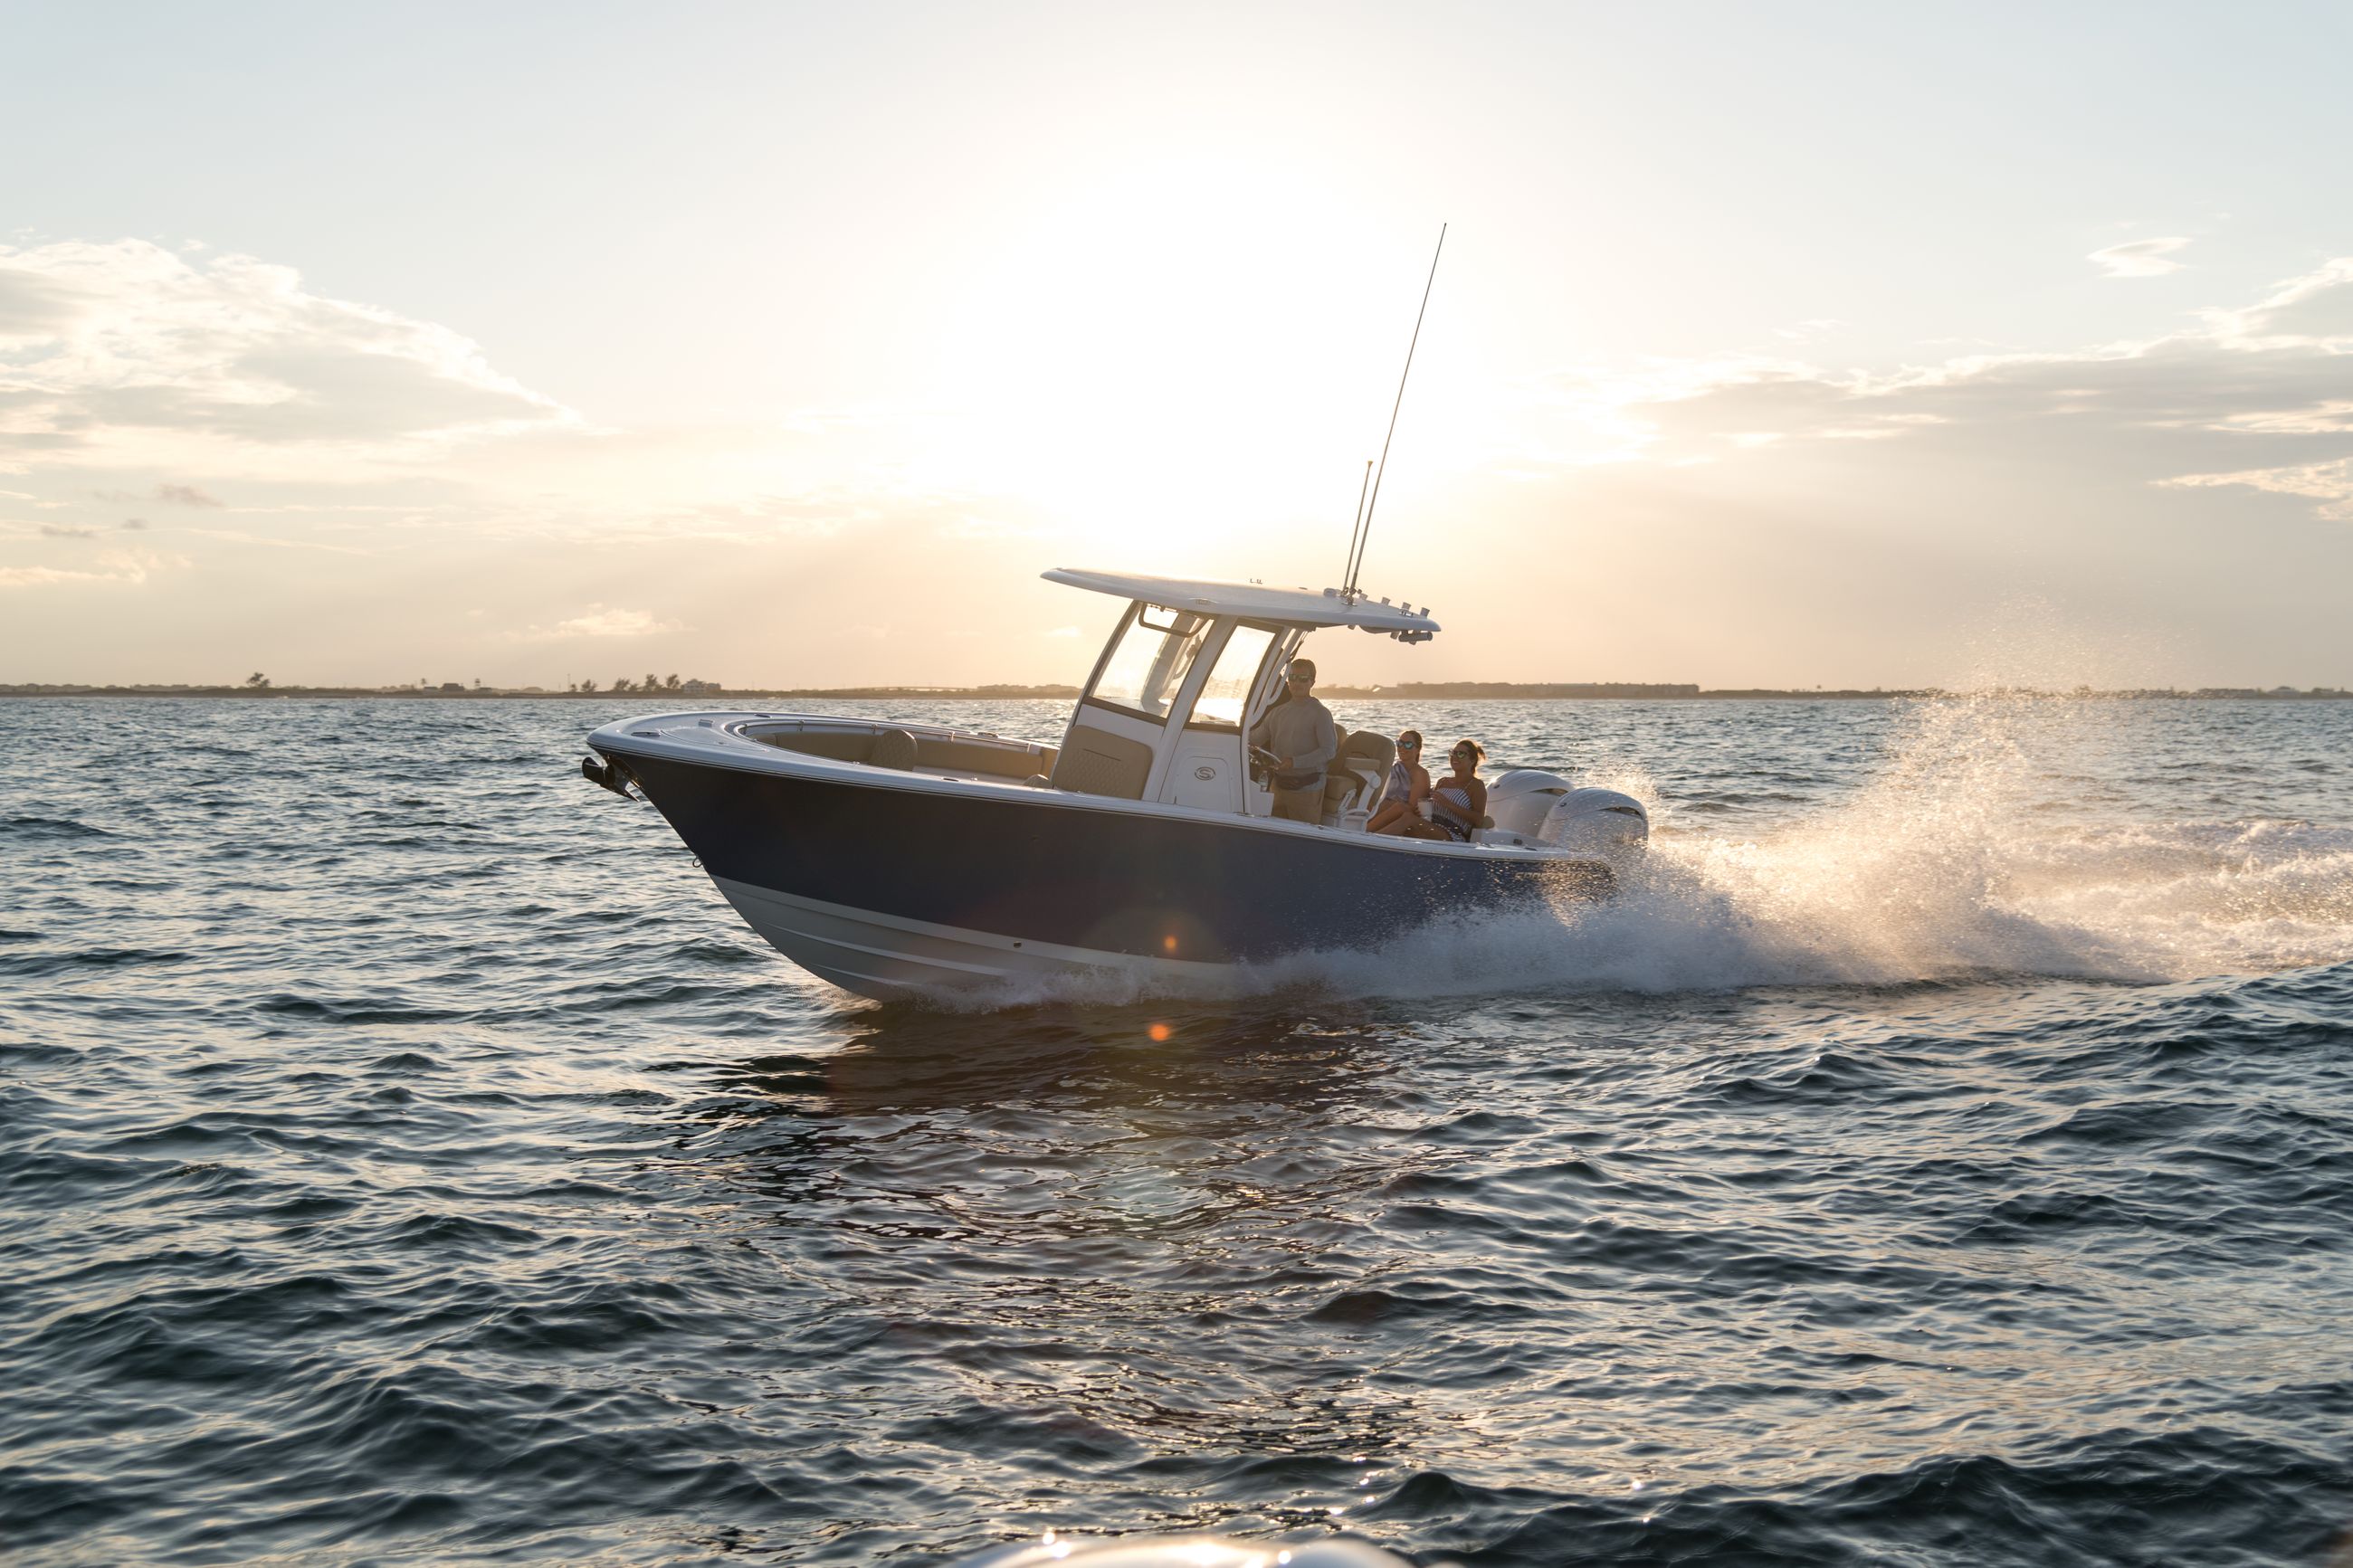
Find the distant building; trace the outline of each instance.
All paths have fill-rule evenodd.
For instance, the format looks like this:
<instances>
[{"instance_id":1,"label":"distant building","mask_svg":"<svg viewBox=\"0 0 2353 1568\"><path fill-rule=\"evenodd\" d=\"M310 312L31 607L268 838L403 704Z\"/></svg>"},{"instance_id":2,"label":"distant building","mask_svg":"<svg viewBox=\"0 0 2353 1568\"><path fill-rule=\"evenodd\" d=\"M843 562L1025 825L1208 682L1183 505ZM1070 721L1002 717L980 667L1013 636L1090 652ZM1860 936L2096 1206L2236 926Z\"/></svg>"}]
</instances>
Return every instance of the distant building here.
<instances>
[{"instance_id":1,"label":"distant building","mask_svg":"<svg viewBox=\"0 0 2353 1568\"><path fill-rule=\"evenodd\" d=\"M447 693L462 693L467 689L462 682L446 681L439 685L438 690Z\"/></svg>"},{"instance_id":2,"label":"distant building","mask_svg":"<svg viewBox=\"0 0 2353 1568\"><path fill-rule=\"evenodd\" d=\"M722 689L719 683L697 679L691 679L684 681L680 689L682 692L692 693L718 693Z\"/></svg>"}]
</instances>

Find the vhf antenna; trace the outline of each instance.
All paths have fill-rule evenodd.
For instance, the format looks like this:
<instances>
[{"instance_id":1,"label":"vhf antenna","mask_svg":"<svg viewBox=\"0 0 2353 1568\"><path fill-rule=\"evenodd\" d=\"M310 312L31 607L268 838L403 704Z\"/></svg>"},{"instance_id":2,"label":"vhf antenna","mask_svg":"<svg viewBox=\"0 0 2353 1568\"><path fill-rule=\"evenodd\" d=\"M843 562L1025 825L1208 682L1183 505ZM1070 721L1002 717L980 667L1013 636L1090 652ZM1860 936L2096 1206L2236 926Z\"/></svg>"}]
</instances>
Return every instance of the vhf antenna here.
<instances>
[{"instance_id":1,"label":"vhf antenna","mask_svg":"<svg viewBox=\"0 0 2353 1568\"><path fill-rule=\"evenodd\" d=\"M1353 596L1359 534L1364 523L1366 495L1372 479L1375 465L1373 459L1366 459L1364 479L1360 483L1359 505L1352 529L1347 566L1344 574L1344 582L1348 585L1344 591L1344 595Z\"/></svg>"},{"instance_id":2,"label":"vhf antenna","mask_svg":"<svg viewBox=\"0 0 2353 1568\"><path fill-rule=\"evenodd\" d=\"M1373 471L1368 499L1360 487L1360 520L1354 530L1342 598L1352 605L1360 595L1357 581L1380 485L1410 368L1448 226L1443 222L1409 346L1377 468Z\"/></svg>"}]
</instances>

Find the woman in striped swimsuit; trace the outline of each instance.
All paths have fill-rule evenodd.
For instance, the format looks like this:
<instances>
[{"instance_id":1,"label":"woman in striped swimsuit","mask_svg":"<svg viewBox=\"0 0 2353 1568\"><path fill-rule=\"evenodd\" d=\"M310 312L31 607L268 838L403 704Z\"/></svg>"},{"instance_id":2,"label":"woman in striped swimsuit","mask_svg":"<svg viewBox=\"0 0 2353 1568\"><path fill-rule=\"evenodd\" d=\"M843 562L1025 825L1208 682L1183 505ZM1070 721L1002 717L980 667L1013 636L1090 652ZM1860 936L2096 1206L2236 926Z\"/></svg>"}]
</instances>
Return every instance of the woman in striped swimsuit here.
<instances>
[{"instance_id":1,"label":"woman in striped swimsuit","mask_svg":"<svg viewBox=\"0 0 2353 1568\"><path fill-rule=\"evenodd\" d=\"M1454 842L1469 842L1472 832L1484 821L1487 795L1485 784L1477 777L1476 770L1485 754L1478 742L1466 739L1459 742L1450 753L1451 775L1436 784L1430 793L1430 815L1427 820L1411 815L1388 831L1415 837Z\"/></svg>"}]
</instances>

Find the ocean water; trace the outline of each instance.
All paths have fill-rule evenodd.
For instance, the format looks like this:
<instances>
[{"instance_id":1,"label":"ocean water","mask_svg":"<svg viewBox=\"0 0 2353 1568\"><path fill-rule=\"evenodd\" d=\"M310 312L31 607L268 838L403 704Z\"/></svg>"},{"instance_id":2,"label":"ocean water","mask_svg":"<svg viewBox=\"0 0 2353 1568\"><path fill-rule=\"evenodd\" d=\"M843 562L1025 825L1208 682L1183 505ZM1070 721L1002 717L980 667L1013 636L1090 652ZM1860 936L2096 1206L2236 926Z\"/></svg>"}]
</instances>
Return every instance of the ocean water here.
<instances>
[{"instance_id":1,"label":"ocean water","mask_svg":"<svg viewBox=\"0 0 2353 1568\"><path fill-rule=\"evenodd\" d=\"M2353 1516L2353 705L1985 700L1936 703L1337 705L1352 724L1420 728L1642 794L1657 815L1648 867L1608 906L1435 928L1382 952L1317 954L1202 994L1023 994L934 1010L852 1000L798 973L740 926L656 814L578 779L579 737L625 709L594 702L0 702L9 781L0 835L0 1554L21 1563L934 1563L1046 1530L1218 1529L1292 1542L1345 1529L1430 1563L2328 1563ZM971 704L927 715L1050 740L1051 705Z\"/></svg>"}]
</instances>

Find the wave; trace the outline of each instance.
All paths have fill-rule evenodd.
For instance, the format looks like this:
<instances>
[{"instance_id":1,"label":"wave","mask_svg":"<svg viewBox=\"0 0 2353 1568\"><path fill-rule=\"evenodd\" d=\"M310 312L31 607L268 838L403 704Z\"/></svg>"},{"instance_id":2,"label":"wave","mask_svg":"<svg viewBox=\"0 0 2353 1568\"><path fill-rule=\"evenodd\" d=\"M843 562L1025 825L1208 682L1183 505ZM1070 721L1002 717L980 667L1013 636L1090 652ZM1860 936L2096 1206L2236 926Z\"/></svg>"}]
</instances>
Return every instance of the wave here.
<instances>
[{"instance_id":1,"label":"wave","mask_svg":"<svg viewBox=\"0 0 2353 1568\"><path fill-rule=\"evenodd\" d=\"M1640 1484L1619 1495L1554 1496L1533 1487L1490 1487L1436 1469L1419 1470L1351 1517L1367 1523L1451 1523L1453 1535L1478 1540L1471 1560L1493 1566L1590 1561L1665 1563L1729 1559L1764 1563L1884 1561L2010 1563L2189 1561L2181 1542L2199 1540L2198 1562L2242 1563L2318 1560L2340 1536L2348 1489L2342 1469L2309 1446L2203 1425L2172 1432L2104 1431L2020 1454L1944 1453L1885 1472L1822 1477L1810 1486L1785 1490L1720 1483L1683 1489Z\"/></svg>"},{"instance_id":2,"label":"wave","mask_svg":"<svg viewBox=\"0 0 2353 1568\"><path fill-rule=\"evenodd\" d=\"M113 837L108 830L70 818L56 818L33 816L15 816L0 819L0 837L26 839L76 839Z\"/></svg>"}]
</instances>

